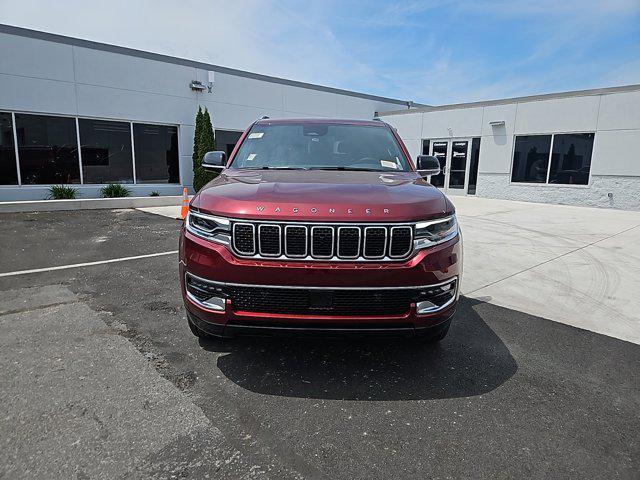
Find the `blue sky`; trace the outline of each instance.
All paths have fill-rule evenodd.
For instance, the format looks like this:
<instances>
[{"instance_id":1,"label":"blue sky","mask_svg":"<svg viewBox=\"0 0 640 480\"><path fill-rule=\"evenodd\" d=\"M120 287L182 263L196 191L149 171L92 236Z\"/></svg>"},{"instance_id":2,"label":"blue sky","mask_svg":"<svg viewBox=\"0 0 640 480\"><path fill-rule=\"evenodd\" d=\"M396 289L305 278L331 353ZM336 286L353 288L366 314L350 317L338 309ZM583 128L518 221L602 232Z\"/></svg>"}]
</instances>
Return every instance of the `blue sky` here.
<instances>
[{"instance_id":1,"label":"blue sky","mask_svg":"<svg viewBox=\"0 0 640 480\"><path fill-rule=\"evenodd\" d=\"M194 59L277 76L432 104L442 104L636 83L640 83L640 0L427 1L334 1L304 2L281 0L197 1L151 0L96 2L88 0L66 0L62 2L0 0L0 22Z\"/></svg>"}]
</instances>

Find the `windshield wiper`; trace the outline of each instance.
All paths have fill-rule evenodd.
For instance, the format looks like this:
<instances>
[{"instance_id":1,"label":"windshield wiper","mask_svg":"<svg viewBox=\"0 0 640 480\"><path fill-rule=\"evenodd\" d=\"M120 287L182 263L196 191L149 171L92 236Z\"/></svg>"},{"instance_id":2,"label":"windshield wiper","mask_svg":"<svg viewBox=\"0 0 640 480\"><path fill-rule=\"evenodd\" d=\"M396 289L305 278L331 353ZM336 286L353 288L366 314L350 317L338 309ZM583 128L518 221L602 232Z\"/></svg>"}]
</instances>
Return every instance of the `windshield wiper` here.
<instances>
[{"instance_id":1,"label":"windshield wiper","mask_svg":"<svg viewBox=\"0 0 640 480\"><path fill-rule=\"evenodd\" d=\"M382 172L386 170L375 169L362 167L342 166L327 166L325 167L310 167L309 170L326 170L333 171L331 170L340 171L361 171Z\"/></svg>"}]
</instances>

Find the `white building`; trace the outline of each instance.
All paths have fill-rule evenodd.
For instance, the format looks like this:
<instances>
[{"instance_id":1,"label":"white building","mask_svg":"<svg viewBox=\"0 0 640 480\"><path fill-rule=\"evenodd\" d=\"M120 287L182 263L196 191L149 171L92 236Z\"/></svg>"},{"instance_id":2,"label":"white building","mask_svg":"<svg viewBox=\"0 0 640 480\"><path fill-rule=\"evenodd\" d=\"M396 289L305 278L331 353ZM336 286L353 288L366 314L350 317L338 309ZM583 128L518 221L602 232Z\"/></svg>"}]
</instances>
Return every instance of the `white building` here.
<instances>
[{"instance_id":1,"label":"white building","mask_svg":"<svg viewBox=\"0 0 640 480\"><path fill-rule=\"evenodd\" d=\"M472 194L483 197L640 210L640 85L627 86L461 104L380 113L380 118L396 127L413 157L421 153L437 155L445 172L431 181L451 195Z\"/></svg>"},{"instance_id":2,"label":"white building","mask_svg":"<svg viewBox=\"0 0 640 480\"><path fill-rule=\"evenodd\" d=\"M183 186L192 186L192 157L195 115L199 105L209 110L216 132L217 148L230 151L244 129L261 116L277 117L333 117L371 119L375 112L407 108L408 102L277 78L181 59L4 25L0 25L0 188L0 201L42 199L48 197L48 185L65 183L77 187L82 198L97 197L101 187L108 183L125 183L134 195L146 196L155 191L161 194L180 195Z\"/></svg>"},{"instance_id":3,"label":"white building","mask_svg":"<svg viewBox=\"0 0 640 480\"><path fill-rule=\"evenodd\" d=\"M184 186L192 186L192 154L195 114L199 105L210 110L219 149L230 151L242 132L252 121L264 115L271 117L331 117L369 119L375 115L397 128L413 157L423 152L439 157L444 172L431 182L452 194L640 210L640 85L442 106L415 106L410 102L271 77L233 69L0 24L0 201L44 199L51 184L72 184L83 198L99 196L99 189L107 183L126 183L134 195L179 194Z\"/></svg>"}]
</instances>

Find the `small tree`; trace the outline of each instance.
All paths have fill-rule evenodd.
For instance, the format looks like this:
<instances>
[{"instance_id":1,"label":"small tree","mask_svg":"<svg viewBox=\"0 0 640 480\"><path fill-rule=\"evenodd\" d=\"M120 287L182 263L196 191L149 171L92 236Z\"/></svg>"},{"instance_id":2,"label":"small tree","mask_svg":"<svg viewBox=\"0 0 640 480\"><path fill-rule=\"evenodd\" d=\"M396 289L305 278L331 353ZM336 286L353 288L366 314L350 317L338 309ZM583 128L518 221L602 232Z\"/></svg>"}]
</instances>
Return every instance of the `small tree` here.
<instances>
[{"instance_id":1,"label":"small tree","mask_svg":"<svg viewBox=\"0 0 640 480\"><path fill-rule=\"evenodd\" d=\"M197 191L199 189L195 187L197 179L200 175L201 167L201 163L202 157L200 157L200 139L202 135L202 128L204 115L200 106L199 107L196 116L195 120L194 137L194 141L192 158L193 170L193 179L194 187Z\"/></svg>"},{"instance_id":2,"label":"small tree","mask_svg":"<svg viewBox=\"0 0 640 480\"><path fill-rule=\"evenodd\" d=\"M197 192L207 183L217 176L217 172L211 172L207 171L202 168L202 160L205 153L216 150L215 140L215 136L209 112L205 107L204 113L200 108L196 117L196 128L194 142L194 156L193 160L194 168L194 188ZM200 122L198 122L198 115L201 115Z\"/></svg>"}]
</instances>

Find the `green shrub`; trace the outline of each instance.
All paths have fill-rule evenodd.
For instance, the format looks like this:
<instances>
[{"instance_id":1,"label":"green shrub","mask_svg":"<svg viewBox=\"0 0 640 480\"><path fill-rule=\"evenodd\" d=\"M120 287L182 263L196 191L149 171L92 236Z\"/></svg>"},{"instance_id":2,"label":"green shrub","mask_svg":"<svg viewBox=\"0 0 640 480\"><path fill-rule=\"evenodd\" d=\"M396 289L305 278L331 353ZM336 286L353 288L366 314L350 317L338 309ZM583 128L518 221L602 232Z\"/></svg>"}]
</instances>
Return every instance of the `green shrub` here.
<instances>
[{"instance_id":1,"label":"green shrub","mask_svg":"<svg viewBox=\"0 0 640 480\"><path fill-rule=\"evenodd\" d=\"M160 195L161 194L157 191L152 191L149 196L154 197L159 197Z\"/></svg>"},{"instance_id":2,"label":"green shrub","mask_svg":"<svg viewBox=\"0 0 640 480\"><path fill-rule=\"evenodd\" d=\"M113 198L126 197L130 196L131 191L120 184L110 184L101 188L100 193L103 198Z\"/></svg>"},{"instance_id":3,"label":"green shrub","mask_svg":"<svg viewBox=\"0 0 640 480\"><path fill-rule=\"evenodd\" d=\"M48 188L49 194L48 199L58 200L63 199L75 199L77 196L78 190L75 188L62 185L53 185Z\"/></svg>"},{"instance_id":4,"label":"green shrub","mask_svg":"<svg viewBox=\"0 0 640 480\"><path fill-rule=\"evenodd\" d=\"M207 171L202 168L202 159L205 153L216 150L215 136L209 112L205 107L204 111L199 107L196 117L195 123L194 146L192 159L193 161L193 186L196 192L200 190L204 185L216 177L219 173Z\"/></svg>"}]
</instances>

